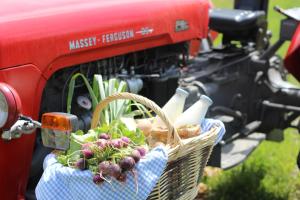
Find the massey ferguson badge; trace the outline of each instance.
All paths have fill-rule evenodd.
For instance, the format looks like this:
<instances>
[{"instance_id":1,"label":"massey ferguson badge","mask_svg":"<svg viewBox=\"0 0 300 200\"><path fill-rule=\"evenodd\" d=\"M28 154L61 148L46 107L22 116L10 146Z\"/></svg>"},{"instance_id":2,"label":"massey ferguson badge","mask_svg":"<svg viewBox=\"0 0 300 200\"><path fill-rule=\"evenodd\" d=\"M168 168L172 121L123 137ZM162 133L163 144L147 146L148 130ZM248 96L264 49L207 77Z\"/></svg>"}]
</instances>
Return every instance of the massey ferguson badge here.
<instances>
[{"instance_id":1,"label":"massey ferguson badge","mask_svg":"<svg viewBox=\"0 0 300 200\"><path fill-rule=\"evenodd\" d=\"M133 30L126 30L124 31L116 32L105 34L99 37L95 36L80 39L76 40L69 41L69 50L74 50L86 48L96 46L99 44L97 43L107 44L112 42L121 41L128 39L134 38L135 36L135 34Z\"/></svg>"}]
</instances>

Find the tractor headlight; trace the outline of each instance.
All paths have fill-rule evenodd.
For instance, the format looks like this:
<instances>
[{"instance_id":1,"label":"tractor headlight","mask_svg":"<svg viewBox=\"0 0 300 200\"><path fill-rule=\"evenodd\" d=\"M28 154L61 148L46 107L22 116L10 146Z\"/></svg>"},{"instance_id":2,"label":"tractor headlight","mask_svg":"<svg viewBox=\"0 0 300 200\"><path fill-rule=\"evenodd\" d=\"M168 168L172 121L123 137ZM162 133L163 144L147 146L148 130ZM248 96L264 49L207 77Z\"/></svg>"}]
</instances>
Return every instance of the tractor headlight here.
<instances>
[{"instance_id":1,"label":"tractor headlight","mask_svg":"<svg viewBox=\"0 0 300 200\"><path fill-rule=\"evenodd\" d=\"M8 117L8 104L4 95L1 91L0 94L0 128L4 127L5 123L6 124Z\"/></svg>"},{"instance_id":2,"label":"tractor headlight","mask_svg":"<svg viewBox=\"0 0 300 200\"><path fill-rule=\"evenodd\" d=\"M18 120L21 108L21 102L18 93L9 85L5 83L0 83L0 129L8 129Z\"/></svg>"}]
</instances>

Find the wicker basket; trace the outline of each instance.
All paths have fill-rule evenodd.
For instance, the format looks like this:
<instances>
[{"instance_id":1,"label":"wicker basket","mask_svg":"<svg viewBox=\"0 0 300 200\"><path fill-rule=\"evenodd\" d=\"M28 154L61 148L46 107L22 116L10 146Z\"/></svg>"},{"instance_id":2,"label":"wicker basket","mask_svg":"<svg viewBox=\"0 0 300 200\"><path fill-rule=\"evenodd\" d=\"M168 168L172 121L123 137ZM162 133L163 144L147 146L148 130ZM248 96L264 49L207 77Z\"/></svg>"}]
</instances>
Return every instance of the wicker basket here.
<instances>
[{"instance_id":1,"label":"wicker basket","mask_svg":"<svg viewBox=\"0 0 300 200\"><path fill-rule=\"evenodd\" d=\"M129 93L119 93L108 97L99 103L94 111L91 126L92 129L98 126L101 111L111 102L115 100L133 100L140 103L153 110L164 122L169 131L167 139L168 159L168 163L166 168L160 179L153 190L147 199L171 200L175 199L190 200L194 199L197 195L199 182L212 150L217 134L221 127L214 127L206 133L201 133L199 136L182 140L175 129L159 106L152 101L144 97Z\"/></svg>"}]
</instances>

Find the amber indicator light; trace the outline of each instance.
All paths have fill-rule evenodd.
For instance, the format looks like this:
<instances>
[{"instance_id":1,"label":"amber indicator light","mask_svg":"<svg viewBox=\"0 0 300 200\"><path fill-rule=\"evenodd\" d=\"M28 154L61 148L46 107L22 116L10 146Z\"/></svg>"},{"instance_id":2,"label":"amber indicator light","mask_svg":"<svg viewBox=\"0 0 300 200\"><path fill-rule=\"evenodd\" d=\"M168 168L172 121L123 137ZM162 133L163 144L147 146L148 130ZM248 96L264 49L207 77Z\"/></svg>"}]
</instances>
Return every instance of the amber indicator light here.
<instances>
[{"instance_id":1,"label":"amber indicator light","mask_svg":"<svg viewBox=\"0 0 300 200\"><path fill-rule=\"evenodd\" d=\"M72 130L71 123L70 119L66 116L62 114L56 113L45 113L47 114L43 114L42 119L42 128L52 129L55 130L66 131L70 131Z\"/></svg>"}]
</instances>

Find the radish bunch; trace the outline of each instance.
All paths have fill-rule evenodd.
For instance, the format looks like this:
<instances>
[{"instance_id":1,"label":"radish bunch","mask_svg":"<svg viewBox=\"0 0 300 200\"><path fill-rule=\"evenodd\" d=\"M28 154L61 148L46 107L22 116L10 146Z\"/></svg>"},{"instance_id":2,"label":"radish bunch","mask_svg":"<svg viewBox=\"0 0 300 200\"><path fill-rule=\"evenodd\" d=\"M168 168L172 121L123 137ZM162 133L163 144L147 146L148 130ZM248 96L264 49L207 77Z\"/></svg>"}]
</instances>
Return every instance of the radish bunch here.
<instances>
[{"instance_id":1,"label":"radish bunch","mask_svg":"<svg viewBox=\"0 0 300 200\"><path fill-rule=\"evenodd\" d=\"M110 183L112 180L116 180L120 182L126 182L128 172L133 174L136 181L136 175L135 166L145 155L147 151L144 145L146 145L146 139L144 133L139 129L133 130L129 130L125 124L120 120L116 120L108 124L103 124L100 126L90 130L86 133L80 130L71 134L70 139L70 147L67 151L58 153L56 159L57 157L58 162L65 166L76 168L82 170L90 170L93 174L93 182L96 184L100 184L106 181Z\"/></svg>"},{"instance_id":2,"label":"radish bunch","mask_svg":"<svg viewBox=\"0 0 300 200\"><path fill-rule=\"evenodd\" d=\"M79 155L75 161L73 166L81 170L85 170L88 169L92 171L94 175L93 178L93 182L96 184L100 184L106 181L110 182L113 178L114 179L121 182L126 182L127 172L131 172L135 175L134 167L146 153L146 148L140 146L136 146L128 137L124 137L113 139L109 135L105 133L101 133L96 141L87 143L81 145L81 149Z\"/></svg>"}]
</instances>

